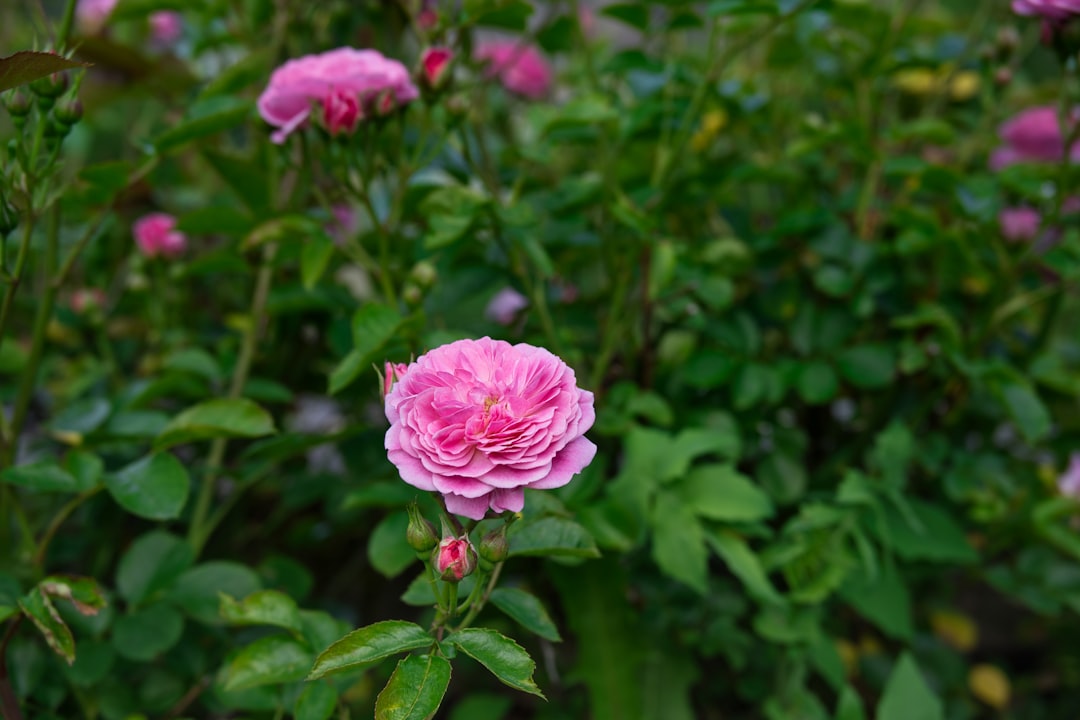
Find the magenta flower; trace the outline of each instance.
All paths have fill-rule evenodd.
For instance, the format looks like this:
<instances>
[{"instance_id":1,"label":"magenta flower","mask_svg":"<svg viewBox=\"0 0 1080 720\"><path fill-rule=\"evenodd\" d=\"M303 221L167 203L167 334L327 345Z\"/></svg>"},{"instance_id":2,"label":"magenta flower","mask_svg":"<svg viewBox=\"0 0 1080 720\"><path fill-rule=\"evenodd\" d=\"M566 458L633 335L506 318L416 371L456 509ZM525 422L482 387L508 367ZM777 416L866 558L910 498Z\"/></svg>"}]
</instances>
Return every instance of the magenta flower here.
<instances>
[{"instance_id":1,"label":"magenta flower","mask_svg":"<svg viewBox=\"0 0 1080 720\"><path fill-rule=\"evenodd\" d=\"M547 61L538 49L533 46L514 40L503 40L481 43L474 51L474 59L479 62L488 64L488 75L497 76L507 90L529 99L540 99L547 95L553 82L553 73Z\"/></svg>"},{"instance_id":2,"label":"magenta flower","mask_svg":"<svg viewBox=\"0 0 1080 720\"><path fill-rule=\"evenodd\" d=\"M521 511L524 505L524 488L549 489L563 486L592 461L597 447L583 435L594 423L593 393L578 388L573 370L547 350L522 343L515 345L485 337L478 340L460 340L430 351L411 364L386 397L385 410L391 425L385 436L385 448L404 481L422 490L442 493L448 511L478 520L488 512Z\"/></svg>"},{"instance_id":3,"label":"magenta flower","mask_svg":"<svg viewBox=\"0 0 1080 720\"><path fill-rule=\"evenodd\" d=\"M504 326L510 325L514 320L517 314L528 306L528 301L526 297L511 287L505 287L496 293L489 302L485 310L485 317Z\"/></svg>"},{"instance_id":4,"label":"magenta flower","mask_svg":"<svg viewBox=\"0 0 1080 720\"><path fill-rule=\"evenodd\" d=\"M419 93L409 78L408 70L398 61L386 58L376 51L343 47L317 55L310 55L288 61L273 72L267 87L258 99L258 107L261 115L267 123L277 128L270 138L278 144L307 121L314 106L321 110L320 120L331 133L352 132L360 120L375 110L375 102L395 109L417 98Z\"/></svg>"},{"instance_id":5,"label":"magenta flower","mask_svg":"<svg viewBox=\"0 0 1080 720\"><path fill-rule=\"evenodd\" d=\"M1080 453L1072 453L1069 465L1065 472L1061 475L1058 481L1058 487L1061 494L1078 499L1080 499Z\"/></svg>"},{"instance_id":6,"label":"magenta flower","mask_svg":"<svg viewBox=\"0 0 1080 720\"><path fill-rule=\"evenodd\" d=\"M118 3L118 0L79 0L75 12L75 19L80 32L86 35L96 34L101 31Z\"/></svg>"},{"instance_id":7,"label":"magenta flower","mask_svg":"<svg viewBox=\"0 0 1080 720\"><path fill-rule=\"evenodd\" d=\"M1034 239L1037 235L1042 221L1040 213L1035 209L1028 207L1013 207L1003 209L999 214L998 218L1002 233L1006 239L1014 242Z\"/></svg>"},{"instance_id":8,"label":"magenta flower","mask_svg":"<svg viewBox=\"0 0 1080 720\"><path fill-rule=\"evenodd\" d=\"M1050 20L1061 21L1080 14L1080 0L1013 0L1012 5L1013 11L1019 14L1029 16L1040 16Z\"/></svg>"},{"instance_id":9,"label":"magenta flower","mask_svg":"<svg viewBox=\"0 0 1080 720\"><path fill-rule=\"evenodd\" d=\"M443 580L454 583L458 582L473 572L477 562L477 556L466 534L459 538L444 537L432 554L432 559L436 572Z\"/></svg>"},{"instance_id":10,"label":"magenta flower","mask_svg":"<svg viewBox=\"0 0 1080 720\"><path fill-rule=\"evenodd\" d=\"M404 377L408 369L408 365L404 363L393 363L386 361L384 365L384 372L382 394L384 399L390 393L395 382Z\"/></svg>"},{"instance_id":11,"label":"magenta flower","mask_svg":"<svg viewBox=\"0 0 1080 720\"><path fill-rule=\"evenodd\" d=\"M451 49L442 47L433 47L425 50L421 57L420 70L420 78L425 87L431 90L443 89L449 80L454 53Z\"/></svg>"},{"instance_id":12,"label":"magenta flower","mask_svg":"<svg viewBox=\"0 0 1080 720\"><path fill-rule=\"evenodd\" d=\"M1057 108L1053 106L1039 106L1023 111L999 127L999 135L1004 143L1004 147L999 148L991 155L990 164L992 169L999 170L1010 165L1021 163L1048 162L1061 162L1064 150L1064 139L1061 132ZM1080 159L1080 142L1071 147L1070 156L1072 160Z\"/></svg>"},{"instance_id":13,"label":"magenta flower","mask_svg":"<svg viewBox=\"0 0 1080 720\"><path fill-rule=\"evenodd\" d=\"M157 11L148 16L152 38L160 45L171 45L181 37L183 27L181 14L174 11Z\"/></svg>"},{"instance_id":14,"label":"magenta flower","mask_svg":"<svg viewBox=\"0 0 1080 720\"><path fill-rule=\"evenodd\" d=\"M137 220L133 226L133 234L138 247L143 254L148 257L160 256L170 258L178 256L184 252L187 242L186 236L181 232L175 229L177 222L176 218L171 215L163 213L151 213Z\"/></svg>"}]
</instances>

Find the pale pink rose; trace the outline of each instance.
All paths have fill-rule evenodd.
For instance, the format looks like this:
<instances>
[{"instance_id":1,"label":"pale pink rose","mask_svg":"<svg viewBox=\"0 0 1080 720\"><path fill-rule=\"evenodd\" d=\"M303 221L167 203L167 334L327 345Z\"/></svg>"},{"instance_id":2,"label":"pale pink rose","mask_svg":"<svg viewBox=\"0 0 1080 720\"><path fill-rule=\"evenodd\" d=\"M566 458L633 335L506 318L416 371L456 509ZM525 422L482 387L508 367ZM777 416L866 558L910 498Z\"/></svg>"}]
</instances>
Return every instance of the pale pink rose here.
<instances>
[{"instance_id":1,"label":"pale pink rose","mask_svg":"<svg viewBox=\"0 0 1080 720\"><path fill-rule=\"evenodd\" d=\"M1032 240L1037 236L1042 220L1040 213L1031 207L1012 207L1003 209L1000 213L998 218L1002 233L1007 240L1014 241Z\"/></svg>"},{"instance_id":2,"label":"pale pink rose","mask_svg":"<svg viewBox=\"0 0 1080 720\"><path fill-rule=\"evenodd\" d=\"M160 256L170 258L178 256L183 253L186 248L187 239L183 233L175 229L177 222L176 218L168 214L162 213L151 213L137 220L133 226L133 233L137 244L141 252L148 257Z\"/></svg>"},{"instance_id":3,"label":"pale pink rose","mask_svg":"<svg viewBox=\"0 0 1080 720\"><path fill-rule=\"evenodd\" d=\"M474 59L479 62L488 64L487 74L497 76L507 90L530 99L540 99L547 95L553 82L553 75L550 65L538 49L531 45L516 40L499 40L482 43L474 50Z\"/></svg>"},{"instance_id":4,"label":"pale pink rose","mask_svg":"<svg viewBox=\"0 0 1080 720\"><path fill-rule=\"evenodd\" d=\"M1070 458L1070 463L1067 469L1060 477L1058 481L1058 487L1060 492L1064 495L1080 499L1080 453L1073 453Z\"/></svg>"},{"instance_id":5,"label":"pale pink rose","mask_svg":"<svg viewBox=\"0 0 1080 720\"><path fill-rule=\"evenodd\" d=\"M477 555L466 534L459 538L445 537L434 550L432 559L436 572L443 580L454 583L458 582L473 572L477 561Z\"/></svg>"},{"instance_id":6,"label":"pale pink rose","mask_svg":"<svg viewBox=\"0 0 1080 720\"><path fill-rule=\"evenodd\" d=\"M170 45L174 43L181 37L183 26L181 13L173 11L159 11L152 13L149 17L149 21L152 37L159 45Z\"/></svg>"},{"instance_id":7,"label":"pale pink rose","mask_svg":"<svg viewBox=\"0 0 1080 720\"><path fill-rule=\"evenodd\" d=\"M1062 135L1056 107L1048 105L1031 108L1016 115L999 128L999 134L1005 145L991 154L990 165L992 169L999 170L1010 165L1021 163L1061 162L1064 150L1064 139ZM1080 142L1071 147L1070 159L1074 160L1080 159Z\"/></svg>"},{"instance_id":8,"label":"pale pink rose","mask_svg":"<svg viewBox=\"0 0 1080 720\"><path fill-rule=\"evenodd\" d=\"M405 482L422 490L442 493L448 511L478 520L488 512L522 511L525 488L550 489L563 486L592 461L597 447L583 435L594 423L593 393L577 388L574 371L548 350L525 344L512 345L486 337L479 340L461 340L436 348L414 361L385 398L385 412L391 424L384 439L389 458Z\"/></svg>"},{"instance_id":9,"label":"pale pink rose","mask_svg":"<svg viewBox=\"0 0 1080 720\"><path fill-rule=\"evenodd\" d=\"M497 292L489 302L485 310L485 317L499 324L506 326L512 323L519 312L527 307L529 303L526 297L511 287L506 287Z\"/></svg>"},{"instance_id":10,"label":"pale pink rose","mask_svg":"<svg viewBox=\"0 0 1080 720\"><path fill-rule=\"evenodd\" d=\"M376 101L397 108L417 98L419 93L411 81L406 67L398 61L386 58L377 51L343 47L317 55L310 55L288 61L272 73L268 86L258 99L258 107L261 115L267 123L277 128L270 138L276 143L283 143L287 136L306 122L316 105L321 111L319 118L332 133L353 131L358 122L374 110ZM378 98L384 92L389 101Z\"/></svg>"},{"instance_id":11,"label":"pale pink rose","mask_svg":"<svg viewBox=\"0 0 1080 720\"><path fill-rule=\"evenodd\" d=\"M1021 15L1038 16L1051 20L1065 20L1073 16L1080 15L1080 0L1013 0L1012 5L1013 11Z\"/></svg>"},{"instance_id":12,"label":"pale pink rose","mask_svg":"<svg viewBox=\"0 0 1080 720\"><path fill-rule=\"evenodd\" d=\"M119 0L79 0L76 7L75 16L77 26L84 35L92 35L102 31Z\"/></svg>"},{"instance_id":13,"label":"pale pink rose","mask_svg":"<svg viewBox=\"0 0 1080 720\"><path fill-rule=\"evenodd\" d=\"M443 47L433 47L425 50L421 56L420 71L420 79L424 86L431 90L443 89L449 80L454 53L451 49Z\"/></svg>"}]
</instances>

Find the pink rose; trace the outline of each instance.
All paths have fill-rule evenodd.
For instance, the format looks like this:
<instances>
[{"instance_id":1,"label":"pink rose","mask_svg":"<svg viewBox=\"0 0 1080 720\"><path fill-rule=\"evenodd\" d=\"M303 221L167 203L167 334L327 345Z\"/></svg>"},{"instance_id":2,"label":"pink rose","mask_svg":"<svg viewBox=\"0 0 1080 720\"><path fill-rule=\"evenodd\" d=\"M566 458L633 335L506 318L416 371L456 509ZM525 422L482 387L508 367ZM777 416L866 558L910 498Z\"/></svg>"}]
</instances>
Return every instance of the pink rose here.
<instances>
[{"instance_id":1,"label":"pink rose","mask_svg":"<svg viewBox=\"0 0 1080 720\"><path fill-rule=\"evenodd\" d=\"M372 111L377 97L385 92L395 109L417 98L419 93L410 80L408 70L399 62L386 58L376 51L343 47L317 55L310 55L288 61L272 73L268 86L258 99L258 108L265 121L278 129L270 136L275 143L283 143L286 137L306 122L314 105L320 106L322 122L332 134L353 131L357 123Z\"/></svg>"},{"instance_id":2,"label":"pink rose","mask_svg":"<svg viewBox=\"0 0 1080 720\"><path fill-rule=\"evenodd\" d=\"M513 322L517 314L529 305L527 298L513 288L507 287L497 292L489 302L485 310L485 317L501 325L508 326Z\"/></svg>"},{"instance_id":3,"label":"pink rose","mask_svg":"<svg viewBox=\"0 0 1080 720\"><path fill-rule=\"evenodd\" d=\"M461 340L437 348L416 359L386 397L385 410L391 425L384 440L390 461L396 465L403 480L419 489L442 493L448 511L478 520L489 510L519 512L524 506L524 488L549 489L563 486L592 461L597 447L583 435L594 423L593 393L577 388L574 371L549 351L522 343L515 345L485 337L479 340Z\"/></svg>"},{"instance_id":4,"label":"pink rose","mask_svg":"<svg viewBox=\"0 0 1080 720\"><path fill-rule=\"evenodd\" d=\"M383 393L383 399L390 393L395 382L404 377L408 369L408 365L403 363L392 363L388 361L384 363Z\"/></svg>"},{"instance_id":5,"label":"pink rose","mask_svg":"<svg viewBox=\"0 0 1080 720\"><path fill-rule=\"evenodd\" d=\"M990 159L991 169L998 170L1013 164L1033 162L1060 162L1064 151L1064 139L1061 132L1057 108L1053 106L1040 106L1023 111L999 127L999 134L1005 146L995 150ZM1071 147L1070 158L1073 160L1080 159L1080 142Z\"/></svg>"},{"instance_id":6,"label":"pink rose","mask_svg":"<svg viewBox=\"0 0 1080 720\"><path fill-rule=\"evenodd\" d=\"M1004 237L1008 240L1013 241L1032 240L1037 236L1042 220L1040 213L1029 207L1013 207L1004 209L999 214L999 223Z\"/></svg>"},{"instance_id":7,"label":"pink rose","mask_svg":"<svg viewBox=\"0 0 1080 720\"><path fill-rule=\"evenodd\" d=\"M466 534L459 538L447 537L443 538L432 554L432 561L438 575L445 581L455 583L472 573L476 566L477 556Z\"/></svg>"},{"instance_id":8,"label":"pink rose","mask_svg":"<svg viewBox=\"0 0 1080 720\"><path fill-rule=\"evenodd\" d=\"M474 51L474 59L479 62L488 64L488 75L497 75L507 90L530 99L540 99L547 95L552 85L553 73L547 61L537 48L515 40L482 42Z\"/></svg>"},{"instance_id":9,"label":"pink rose","mask_svg":"<svg viewBox=\"0 0 1080 720\"><path fill-rule=\"evenodd\" d=\"M148 257L160 256L170 258L175 257L183 253L186 247L187 239L183 233L175 229L177 221L175 217L164 213L151 213L137 220L133 226L133 233L137 244L141 252Z\"/></svg>"},{"instance_id":10,"label":"pink rose","mask_svg":"<svg viewBox=\"0 0 1080 720\"><path fill-rule=\"evenodd\" d=\"M1080 15L1080 0L1013 0L1012 5L1013 11L1021 15L1034 16L1040 16L1050 20L1065 20L1074 15Z\"/></svg>"},{"instance_id":11,"label":"pink rose","mask_svg":"<svg viewBox=\"0 0 1080 720\"><path fill-rule=\"evenodd\" d=\"M433 47L425 50L421 57L420 70L420 78L424 86L431 90L443 89L449 80L452 63L454 56L452 49L441 47Z\"/></svg>"},{"instance_id":12,"label":"pink rose","mask_svg":"<svg viewBox=\"0 0 1080 720\"><path fill-rule=\"evenodd\" d=\"M149 17L149 21L152 37L159 45L170 45L177 41L182 35L182 16L176 11L159 11L152 13Z\"/></svg>"},{"instance_id":13,"label":"pink rose","mask_svg":"<svg viewBox=\"0 0 1080 720\"><path fill-rule=\"evenodd\" d=\"M1080 499L1080 453L1072 453L1069 465L1065 472L1061 475L1058 481L1058 487L1060 492L1064 495Z\"/></svg>"},{"instance_id":14,"label":"pink rose","mask_svg":"<svg viewBox=\"0 0 1080 720\"><path fill-rule=\"evenodd\" d=\"M83 34L90 35L100 32L103 28L119 0L79 0L75 12L76 22L79 29Z\"/></svg>"}]
</instances>

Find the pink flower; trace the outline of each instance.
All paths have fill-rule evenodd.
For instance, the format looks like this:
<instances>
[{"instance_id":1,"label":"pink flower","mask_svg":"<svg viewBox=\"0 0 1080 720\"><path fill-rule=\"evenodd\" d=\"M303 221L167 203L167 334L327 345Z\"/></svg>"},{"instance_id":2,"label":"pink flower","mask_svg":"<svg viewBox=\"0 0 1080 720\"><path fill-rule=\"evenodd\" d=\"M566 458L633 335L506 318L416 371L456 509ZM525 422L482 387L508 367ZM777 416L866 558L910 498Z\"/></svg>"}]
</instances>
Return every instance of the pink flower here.
<instances>
[{"instance_id":1,"label":"pink flower","mask_svg":"<svg viewBox=\"0 0 1080 720\"><path fill-rule=\"evenodd\" d=\"M87 35L95 34L101 31L119 0L79 0L75 13L77 25L81 32Z\"/></svg>"},{"instance_id":2,"label":"pink flower","mask_svg":"<svg viewBox=\"0 0 1080 720\"><path fill-rule=\"evenodd\" d=\"M1023 111L999 127L999 134L1005 146L995 150L990 159L991 169L998 170L1013 164L1033 162L1060 162L1064 151L1064 143L1058 119L1058 109L1053 106L1039 106ZM1071 147L1070 156L1072 160L1080 159L1080 142Z\"/></svg>"},{"instance_id":3,"label":"pink flower","mask_svg":"<svg viewBox=\"0 0 1080 720\"><path fill-rule=\"evenodd\" d=\"M517 314L528 306L528 301L522 294L510 287L505 287L495 294L489 302L485 310L485 317L501 325L508 326L513 322Z\"/></svg>"},{"instance_id":4,"label":"pink flower","mask_svg":"<svg viewBox=\"0 0 1080 720\"><path fill-rule=\"evenodd\" d=\"M451 67L454 55L452 49L441 47L434 47L426 49L421 58L421 80L425 87L431 90L438 90L444 87L449 80Z\"/></svg>"},{"instance_id":5,"label":"pink flower","mask_svg":"<svg viewBox=\"0 0 1080 720\"><path fill-rule=\"evenodd\" d=\"M182 16L176 11L159 11L151 14L149 20L152 38L160 45L170 45L177 41L182 35Z\"/></svg>"},{"instance_id":6,"label":"pink flower","mask_svg":"<svg viewBox=\"0 0 1080 720\"><path fill-rule=\"evenodd\" d=\"M317 55L310 55L288 61L272 73L268 86L258 99L258 109L266 122L278 129L270 136L275 143L283 143L286 137L306 122L314 105L321 105L321 119L331 133L351 132L373 107L377 96L385 92L395 108L418 98L418 90L411 82L408 71L400 62L386 58L376 51L343 47Z\"/></svg>"},{"instance_id":7,"label":"pink flower","mask_svg":"<svg viewBox=\"0 0 1080 720\"><path fill-rule=\"evenodd\" d=\"M1058 481L1058 487L1060 492L1064 495L1080 499L1080 453L1072 453L1069 465L1065 472L1061 475Z\"/></svg>"},{"instance_id":8,"label":"pink flower","mask_svg":"<svg viewBox=\"0 0 1080 720\"><path fill-rule=\"evenodd\" d=\"M1042 220L1039 212L1029 207L1013 207L1003 209L1000 213L998 219L1003 235L1007 240L1014 241L1032 240L1037 236Z\"/></svg>"},{"instance_id":9,"label":"pink flower","mask_svg":"<svg viewBox=\"0 0 1080 720\"><path fill-rule=\"evenodd\" d=\"M1013 0L1012 5L1013 11L1021 15L1034 16L1039 16L1052 20L1065 20L1074 15L1080 15L1080 0Z\"/></svg>"},{"instance_id":10,"label":"pink flower","mask_svg":"<svg viewBox=\"0 0 1080 720\"><path fill-rule=\"evenodd\" d=\"M597 447L583 435L594 423L593 393L577 388L574 371L549 351L522 343L515 345L485 337L479 340L461 340L436 348L417 359L385 398L385 412L391 424L384 441L390 461L396 465L403 480L420 489L443 494L448 511L478 520L489 510L519 512L524 506L524 488L549 489L563 486L592 461Z\"/></svg>"},{"instance_id":11,"label":"pink flower","mask_svg":"<svg viewBox=\"0 0 1080 720\"><path fill-rule=\"evenodd\" d=\"M547 61L538 49L522 42L509 40L483 42L474 51L474 59L479 62L489 64L488 75L497 75L507 90L530 99L540 99L547 95L552 85L553 73Z\"/></svg>"},{"instance_id":12,"label":"pink flower","mask_svg":"<svg viewBox=\"0 0 1080 720\"><path fill-rule=\"evenodd\" d=\"M388 361L384 365L383 394L384 399L390 393L395 382L403 378L408 370L408 365L404 363L399 363L395 364Z\"/></svg>"},{"instance_id":13,"label":"pink flower","mask_svg":"<svg viewBox=\"0 0 1080 720\"><path fill-rule=\"evenodd\" d=\"M432 561L438 574L443 580L454 583L458 582L473 572L477 561L476 553L466 534L459 538L444 537L432 553Z\"/></svg>"},{"instance_id":14,"label":"pink flower","mask_svg":"<svg viewBox=\"0 0 1080 720\"><path fill-rule=\"evenodd\" d=\"M133 226L133 233L137 244L141 252L148 257L160 256L169 258L178 256L184 252L187 241L186 236L175 228L177 221L175 217L164 213L151 213L137 220Z\"/></svg>"}]
</instances>

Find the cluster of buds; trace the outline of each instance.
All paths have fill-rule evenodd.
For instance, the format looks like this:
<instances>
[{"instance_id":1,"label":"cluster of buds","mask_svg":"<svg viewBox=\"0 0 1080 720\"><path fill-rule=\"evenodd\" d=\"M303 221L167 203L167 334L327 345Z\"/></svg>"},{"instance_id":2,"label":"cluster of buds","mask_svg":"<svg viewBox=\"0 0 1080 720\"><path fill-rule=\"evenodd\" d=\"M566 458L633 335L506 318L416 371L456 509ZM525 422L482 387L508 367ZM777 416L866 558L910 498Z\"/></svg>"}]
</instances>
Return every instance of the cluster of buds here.
<instances>
[{"instance_id":1,"label":"cluster of buds","mask_svg":"<svg viewBox=\"0 0 1080 720\"><path fill-rule=\"evenodd\" d=\"M485 535L475 548L466 532L458 536L443 522L441 538L432 524L423 517L416 503L411 503L407 509L409 518L405 540L421 559L428 559L436 575L446 582L457 583L474 572L478 565L485 571L491 570L494 565L505 560L508 555L507 524L503 524Z\"/></svg>"}]
</instances>

